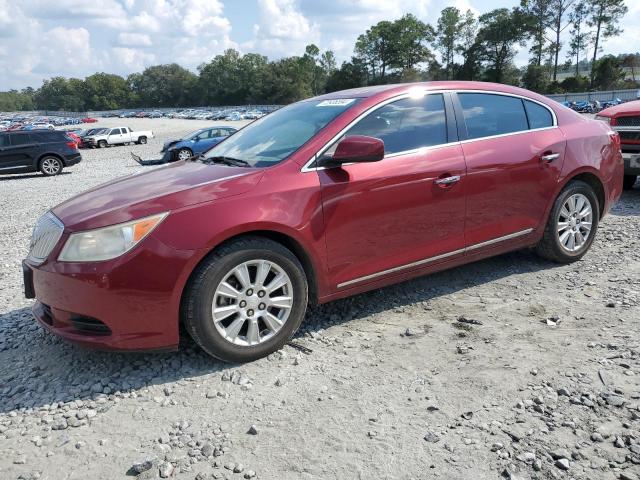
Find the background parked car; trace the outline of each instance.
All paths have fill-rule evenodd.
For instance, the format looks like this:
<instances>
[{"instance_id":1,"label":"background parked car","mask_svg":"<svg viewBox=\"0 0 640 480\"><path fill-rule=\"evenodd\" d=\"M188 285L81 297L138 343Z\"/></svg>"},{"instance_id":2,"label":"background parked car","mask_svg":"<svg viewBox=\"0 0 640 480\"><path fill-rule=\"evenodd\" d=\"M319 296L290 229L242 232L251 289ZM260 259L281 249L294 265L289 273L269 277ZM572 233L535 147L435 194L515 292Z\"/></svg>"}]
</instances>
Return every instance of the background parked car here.
<instances>
[{"instance_id":1,"label":"background parked car","mask_svg":"<svg viewBox=\"0 0 640 480\"><path fill-rule=\"evenodd\" d=\"M86 117L81 120L83 124L84 123L94 123L98 122L98 120L92 117Z\"/></svg>"},{"instance_id":2,"label":"background parked car","mask_svg":"<svg viewBox=\"0 0 640 480\"><path fill-rule=\"evenodd\" d=\"M35 130L31 131L0 132L0 173L23 173L39 171L48 176L60 174L64 168L79 163L82 159L76 144L65 132L53 130Z\"/></svg>"},{"instance_id":3,"label":"background parked car","mask_svg":"<svg viewBox=\"0 0 640 480\"><path fill-rule=\"evenodd\" d=\"M184 160L194 155L202 153L206 151L238 130L232 127L222 126L220 127L213 127L201 129L194 132L181 139L169 141L164 144L161 152L169 152L170 158L175 159Z\"/></svg>"}]
</instances>

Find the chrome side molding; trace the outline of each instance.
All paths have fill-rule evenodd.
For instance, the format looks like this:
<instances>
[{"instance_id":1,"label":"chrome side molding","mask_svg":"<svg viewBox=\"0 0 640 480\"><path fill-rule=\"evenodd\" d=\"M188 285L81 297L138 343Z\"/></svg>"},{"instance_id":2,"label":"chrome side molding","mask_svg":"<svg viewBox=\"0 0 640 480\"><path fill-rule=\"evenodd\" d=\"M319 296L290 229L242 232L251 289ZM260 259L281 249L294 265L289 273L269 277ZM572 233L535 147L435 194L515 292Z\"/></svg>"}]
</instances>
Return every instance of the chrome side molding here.
<instances>
[{"instance_id":1,"label":"chrome side molding","mask_svg":"<svg viewBox=\"0 0 640 480\"><path fill-rule=\"evenodd\" d=\"M526 235L532 232L534 228L529 228L524 230L516 232L487 241L472 245L468 247L449 252L410 263L357 278L338 284L336 288L343 288L347 286L373 279L382 276L427 264L456 255L485 247L511 239Z\"/></svg>"}]
</instances>

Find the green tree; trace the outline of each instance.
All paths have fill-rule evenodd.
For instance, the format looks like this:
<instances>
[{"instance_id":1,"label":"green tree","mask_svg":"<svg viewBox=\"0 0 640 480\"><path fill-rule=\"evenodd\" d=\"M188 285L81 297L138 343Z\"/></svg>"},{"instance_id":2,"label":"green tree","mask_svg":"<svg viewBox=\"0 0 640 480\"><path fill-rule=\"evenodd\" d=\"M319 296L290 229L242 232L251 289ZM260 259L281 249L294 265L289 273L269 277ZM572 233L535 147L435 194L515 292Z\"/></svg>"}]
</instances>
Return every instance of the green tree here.
<instances>
[{"instance_id":1,"label":"green tree","mask_svg":"<svg viewBox=\"0 0 640 480\"><path fill-rule=\"evenodd\" d=\"M525 17L517 8L511 11L505 8L500 8L484 14L479 18L480 26L478 33L478 41L482 47L482 57L486 63L486 76L488 80L500 83L512 80L513 72L512 60L515 55L515 45L524 45L528 31L522 26L527 24Z\"/></svg>"},{"instance_id":2,"label":"green tree","mask_svg":"<svg viewBox=\"0 0 640 480\"><path fill-rule=\"evenodd\" d=\"M582 76L575 76L564 79L560 84L561 88L565 91L570 92L583 92L588 90L590 81L588 77Z\"/></svg>"},{"instance_id":3,"label":"green tree","mask_svg":"<svg viewBox=\"0 0 640 480\"><path fill-rule=\"evenodd\" d=\"M193 105L198 78L195 74L176 64L169 64L149 67L142 72L130 75L127 80L133 94L141 106L148 107L177 107Z\"/></svg>"},{"instance_id":4,"label":"green tree","mask_svg":"<svg viewBox=\"0 0 640 480\"><path fill-rule=\"evenodd\" d=\"M35 95L35 102L38 109L43 110L85 111L85 103L83 95L83 81L75 78L68 79L58 76L44 81L42 86L38 89Z\"/></svg>"},{"instance_id":5,"label":"green tree","mask_svg":"<svg viewBox=\"0 0 640 480\"><path fill-rule=\"evenodd\" d=\"M350 62L343 62L340 68L332 72L327 79L326 92L331 92L345 89L361 87L367 84L367 67L357 58L352 58Z\"/></svg>"},{"instance_id":6,"label":"green tree","mask_svg":"<svg viewBox=\"0 0 640 480\"><path fill-rule=\"evenodd\" d=\"M567 20L568 13L575 0L551 0L552 18L551 25L551 29L553 33L553 38L551 44L551 50L553 53L553 70L552 81L556 83L559 59L559 54L562 46L561 41L561 34L571 23L571 19Z\"/></svg>"},{"instance_id":7,"label":"green tree","mask_svg":"<svg viewBox=\"0 0 640 480\"><path fill-rule=\"evenodd\" d=\"M547 92L549 84L549 78L547 66L533 64L529 64L526 68L521 80L524 87L530 90L542 93Z\"/></svg>"},{"instance_id":8,"label":"green tree","mask_svg":"<svg viewBox=\"0 0 640 480\"><path fill-rule=\"evenodd\" d=\"M464 18L460 11L454 7L447 7L442 10L438 20L435 35L435 46L439 51L444 65L447 79L452 79L454 72L454 65L455 55L459 47L463 32L462 30Z\"/></svg>"},{"instance_id":9,"label":"green tree","mask_svg":"<svg viewBox=\"0 0 640 480\"><path fill-rule=\"evenodd\" d=\"M85 78L82 88L83 96L85 100L85 105L88 110L112 110L129 107L131 99L131 90L129 85L125 79L117 75L102 73L97 73Z\"/></svg>"},{"instance_id":10,"label":"green tree","mask_svg":"<svg viewBox=\"0 0 640 480\"><path fill-rule=\"evenodd\" d=\"M552 6L553 0L521 0L520 9L523 18L526 22L524 26L531 35L532 44L530 51L533 55L531 63L538 66L542 65L542 60L547 48L546 30L552 21L553 15Z\"/></svg>"},{"instance_id":11,"label":"green tree","mask_svg":"<svg viewBox=\"0 0 640 480\"><path fill-rule=\"evenodd\" d=\"M623 82L625 75L620 65L620 61L615 57L611 55L606 55L595 62L592 68L593 79L592 84L595 89L608 90L617 88Z\"/></svg>"},{"instance_id":12,"label":"green tree","mask_svg":"<svg viewBox=\"0 0 640 480\"><path fill-rule=\"evenodd\" d=\"M460 30L460 43L457 47L457 52L461 55L463 60L462 64L456 73L456 78L463 80L474 80L480 77L482 54L482 47L477 38L478 27L478 23L472 11L468 10L465 14L461 23Z\"/></svg>"},{"instance_id":13,"label":"green tree","mask_svg":"<svg viewBox=\"0 0 640 480\"><path fill-rule=\"evenodd\" d=\"M593 88L595 79L595 69L597 54L601 48L600 41L619 34L623 31L619 26L620 21L628 11L627 7L624 0L587 0L588 10L588 17L587 24L595 30L592 37L593 41L593 51L591 75L591 83Z\"/></svg>"},{"instance_id":14,"label":"green tree","mask_svg":"<svg viewBox=\"0 0 640 480\"><path fill-rule=\"evenodd\" d=\"M585 53L591 34L586 28L585 24L588 13L587 4L582 0L577 3L569 16L569 20L571 25L569 49L567 56L570 63L575 57L575 64L576 70L575 77L580 77L580 63L582 54Z\"/></svg>"},{"instance_id":15,"label":"green tree","mask_svg":"<svg viewBox=\"0 0 640 480\"><path fill-rule=\"evenodd\" d=\"M387 79L388 74L401 72L405 70L415 69L418 64L428 61L432 55L426 44L433 39L433 28L419 20L411 14L407 14L395 21L382 21L372 27L358 37L354 50L356 58L367 67L369 83L384 83Z\"/></svg>"}]
</instances>

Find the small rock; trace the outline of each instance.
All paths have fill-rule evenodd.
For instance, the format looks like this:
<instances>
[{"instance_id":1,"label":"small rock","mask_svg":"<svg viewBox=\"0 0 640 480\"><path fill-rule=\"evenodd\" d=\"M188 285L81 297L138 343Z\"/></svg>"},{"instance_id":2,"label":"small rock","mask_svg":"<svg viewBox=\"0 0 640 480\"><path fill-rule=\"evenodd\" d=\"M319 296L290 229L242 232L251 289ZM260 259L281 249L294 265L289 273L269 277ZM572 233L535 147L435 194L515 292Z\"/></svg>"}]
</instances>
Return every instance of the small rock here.
<instances>
[{"instance_id":1,"label":"small rock","mask_svg":"<svg viewBox=\"0 0 640 480\"><path fill-rule=\"evenodd\" d=\"M161 462L159 466L159 474L161 478L169 478L173 474L175 469L173 465L171 463L167 462Z\"/></svg>"},{"instance_id":2,"label":"small rock","mask_svg":"<svg viewBox=\"0 0 640 480\"><path fill-rule=\"evenodd\" d=\"M157 463L157 459L154 457L148 457L137 462L132 465L131 470L136 474L140 474L146 471L151 469Z\"/></svg>"},{"instance_id":3,"label":"small rock","mask_svg":"<svg viewBox=\"0 0 640 480\"><path fill-rule=\"evenodd\" d=\"M255 477L256 475L255 471L251 470L249 470L245 472L244 477L246 479L250 479Z\"/></svg>"},{"instance_id":4,"label":"small rock","mask_svg":"<svg viewBox=\"0 0 640 480\"><path fill-rule=\"evenodd\" d=\"M248 434L253 435L257 435L258 433L258 431L255 425L251 425L247 432Z\"/></svg>"},{"instance_id":5,"label":"small rock","mask_svg":"<svg viewBox=\"0 0 640 480\"><path fill-rule=\"evenodd\" d=\"M436 443L440 441L440 437L435 433L431 431L430 431L426 433L424 437L424 440L430 443Z\"/></svg>"},{"instance_id":6,"label":"small rock","mask_svg":"<svg viewBox=\"0 0 640 480\"><path fill-rule=\"evenodd\" d=\"M555 465L558 468L565 471L569 469L570 465L569 460L565 458L561 458L563 459L556 460Z\"/></svg>"}]
</instances>

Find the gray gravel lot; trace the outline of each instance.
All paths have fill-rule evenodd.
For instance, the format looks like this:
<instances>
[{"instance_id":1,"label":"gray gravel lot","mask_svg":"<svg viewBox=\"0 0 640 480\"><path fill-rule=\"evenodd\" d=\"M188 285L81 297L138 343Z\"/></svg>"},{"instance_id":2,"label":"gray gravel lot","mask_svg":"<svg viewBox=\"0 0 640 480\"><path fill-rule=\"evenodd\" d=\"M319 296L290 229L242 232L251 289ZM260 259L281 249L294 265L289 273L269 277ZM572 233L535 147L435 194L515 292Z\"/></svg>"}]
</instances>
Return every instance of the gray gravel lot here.
<instances>
[{"instance_id":1,"label":"gray gravel lot","mask_svg":"<svg viewBox=\"0 0 640 480\"><path fill-rule=\"evenodd\" d=\"M590 254L577 263L563 267L543 261L528 251L516 252L312 309L294 342L308 351L289 346L265 359L243 366L223 364L206 357L185 337L179 352L162 354L117 354L84 350L52 337L37 326L30 313L31 302L22 298L20 262L25 255L32 226L39 214L71 195L108 180L144 169L131 161L129 150L147 158L156 158L163 141L213 122L161 119L103 119L99 125L127 125L134 129L152 129L157 136L146 145L83 151L83 162L55 179L34 175L0 177L0 239L3 246L0 274L0 479L116 479L138 474L138 478L219 479L259 478L264 479L640 479L640 186L625 195L602 224Z\"/></svg>"}]
</instances>

